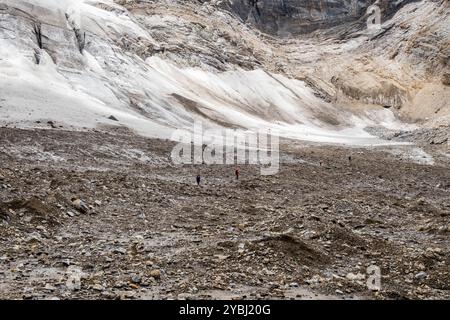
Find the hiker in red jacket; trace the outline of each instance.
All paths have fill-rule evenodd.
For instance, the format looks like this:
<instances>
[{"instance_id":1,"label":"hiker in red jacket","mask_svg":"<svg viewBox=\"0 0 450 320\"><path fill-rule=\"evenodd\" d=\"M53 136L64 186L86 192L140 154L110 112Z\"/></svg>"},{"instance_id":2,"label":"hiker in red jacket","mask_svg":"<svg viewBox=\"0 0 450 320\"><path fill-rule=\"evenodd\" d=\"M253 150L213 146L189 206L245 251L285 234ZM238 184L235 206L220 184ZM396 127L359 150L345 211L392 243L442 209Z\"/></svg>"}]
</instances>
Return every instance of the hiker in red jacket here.
<instances>
[{"instance_id":1,"label":"hiker in red jacket","mask_svg":"<svg viewBox=\"0 0 450 320\"><path fill-rule=\"evenodd\" d=\"M240 169L238 168L236 168L235 172L236 180L238 180L240 175Z\"/></svg>"}]
</instances>

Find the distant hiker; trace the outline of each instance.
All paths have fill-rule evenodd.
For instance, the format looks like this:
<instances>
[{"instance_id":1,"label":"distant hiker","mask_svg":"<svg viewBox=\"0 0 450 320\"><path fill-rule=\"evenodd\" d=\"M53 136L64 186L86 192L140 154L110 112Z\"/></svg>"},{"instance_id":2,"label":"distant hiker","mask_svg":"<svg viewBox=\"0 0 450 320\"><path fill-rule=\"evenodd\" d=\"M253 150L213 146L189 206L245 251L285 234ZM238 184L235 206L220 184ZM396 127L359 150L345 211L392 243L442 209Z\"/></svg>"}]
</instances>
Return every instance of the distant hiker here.
<instances>
[{"instance_id":1,"label":"distant hiker","mask_svg":"<svg viewBox=\"0 0 450 320\"><path fill-rule=\"evenodd\" d=\"M348 158L350 164L352 161L352 157L350 156Z\"/></svg>"},{"instance_id":2,"label":"distant hiker","mask_svg":"<svg viewBox=\"0 0 450 320\"><path fill-rule=\"evenodd\" d=\"M196 180L198 186L200 186L201 178L201 176L199 175L197 175Z\"/></svg>"},{"instance_id":3,"label":"distant hiker","mask_svg":"<svg viewBox=\"0 0 450 320\"><path fill-rule=\"evenodd\" d=\"M239 180L240 173L240 169L238 168L236 168L235 171L236 180Z\"/></svg>"}]
</instances>

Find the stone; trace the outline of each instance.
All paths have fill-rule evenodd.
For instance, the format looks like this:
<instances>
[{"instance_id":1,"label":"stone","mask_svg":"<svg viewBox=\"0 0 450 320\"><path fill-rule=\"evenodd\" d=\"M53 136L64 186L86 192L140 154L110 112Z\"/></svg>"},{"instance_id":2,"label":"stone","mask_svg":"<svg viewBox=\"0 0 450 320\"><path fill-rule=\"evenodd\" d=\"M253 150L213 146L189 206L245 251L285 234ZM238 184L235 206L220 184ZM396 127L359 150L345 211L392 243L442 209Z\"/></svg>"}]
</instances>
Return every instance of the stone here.
<instances>
[{"instance_id":1,"label":"stone","mask_svg":"<svg viewBox=\"0 0 450 320\"><path fill-rule=\"evenodd\" d=\"M158 269L153 269L155 270L151 270L149 274L152 277L156 279L159 279L161 276L161 271Z\"/></svg>"},{"instance_id":2,"label":"stone","mask_svg":"<svg viewBox=\"0 0 450 320\"><path fill-rule=\"evenodd\" d=\"M427 278L428 276L426 272L422 271L418 273L414 276L415 278L416 279L421 280Z\"/></svg>"},{"instance_id":3,"label":"stone","mask_svg":"<svg viewBox=\"0 0 450 320\"><path fill-rule=\"evenodd\" d=\"M220 261L226 260L229 256L225 255L222 255L218 254L213 256L215 257Z\"/></svg>"},{"instance_id":4,"label":"stone","mask_svg":"<svg viewBox=\"0 0 450 320\"><path fill-rule=\"evenodd\" d=\"M39 233L35 232L34 232L30 234L26 240L26 242L30 244L42 242L42 239Z\"/></svg>"},{"instance_id":5,"label":"stone","mask_svg":"<svg viewBox=\"0 0 450 320\"><path fill-rule=\"evenodd\" d=\"M103 286L99 284L94 284L96 285L92 286L92 290L93 289L97 291L103 291L104 289L104 287Z\"/></svg>"},{"instance_id":6,"label":"stone","mask_svg":"<svg viewBox=\"0 0 450 320\"><path fill-rule=\"evenodd\" d=\"M114 285L115 288L123 288L126 284L125 282L121 281L117 281Z\"/></svg>"},{"instance_id":7,"label":"stone","mask_svg":"<svg viewBox=\"0 0 450 320\"><path fill-rule=\"evenodd\" d=\"M80 199L76 198L71 198L73 207L79 211L79 212L84 213L88 213L89 209L87 205Z\"/></svg>"},{"instance_id":8,"label":"stone","mask_svg":"<svg viewBox=\"0 0 450 320\"><path fill-rule=\"evenodd\" d=\"M145 265L148 266L153 266L154 264L155 263L151 260L147 260L146 262L145 260Z\"/></svg>"},{"instance_id":9,"label":"stone","mask_svg":"<svg viewBox=\"0 0 450 320\"><path fill-rule=\"evenodd\" d=\"M417 263L415 266L421 271L424 271L426 269L425 265L421 263Z\"/></svg>"},{"instance_id":10,"label":"stone","mask_svg":"<svg viewBox=\"0 0 450 320\"><path fill-rule=\"evenodd\" d=\"M416 202L418 205L424 205L426 202L425 198L421 197L417 199Z\"/></svg>"},{"instance_id":11,"label":"stone","mask_svg":"<svg viewBox=\"0 0 450 320\"><path fill-rule=\"evenodd\" d=\"M431 248L431 249L434 253L439 254L439 255L443 253L442 249L437 247L435 248Z\"/></svg>"},{"instance_id":12,"label":"stone","mask_svg":"<svg viewBox=\"0 0 450 320\"><path fill-rule=\"evenodd\" d=\"M142 282L142 279L140 275L135 274L131 276L131 279L132 283L139 284Z\"/></svg>"},{"instance_id":13,"label":"stone","mask_svg":"<svg viewBox=\"0 0 450 320\"><path fill-rule=\"evenodd\" d=\"M54 291L57 289L56 287L52 285L47 283L45 286L45 290Z\"/></svg>"},{"instance_id":14,"label":"stone","mask_svg":"<svg viewBox=\"0 0 450 320\"><path fill-rule=\"evenodd\" d=\"M133 289L139 289L140 288L139 285L138 285L134 283L130 283L129 286L130 287Z\"/></svg>"},{"instance_id":15,"label":"stone","mask_svg":"<svg viewBox=\"0 0 450 320\"><path fill-rule=\"evenodd\" d=\"M447 86L450 86L450 73L445 73L442 78L442 83Z\"/></svg>"}]
</instances>

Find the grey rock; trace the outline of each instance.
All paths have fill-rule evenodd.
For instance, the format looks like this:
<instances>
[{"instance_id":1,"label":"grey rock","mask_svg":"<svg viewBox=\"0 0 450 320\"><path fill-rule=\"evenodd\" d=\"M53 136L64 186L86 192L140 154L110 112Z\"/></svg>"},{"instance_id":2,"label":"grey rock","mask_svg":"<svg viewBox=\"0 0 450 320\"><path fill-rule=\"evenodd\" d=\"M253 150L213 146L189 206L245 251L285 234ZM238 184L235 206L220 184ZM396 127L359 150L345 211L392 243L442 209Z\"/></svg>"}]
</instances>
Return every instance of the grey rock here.
<instances>
[{"instance_id":1,"label":"grey rock","mask_svg":"<svg viewBox=\"0 0 450 320\"><path fill-rule=\"evenodd\" d=\"M416 279L421 280L427 278L428 276L428 274L426 272L422 271L418 273L414 276L415 278Z\"/></svg>"},{"instance_id":2,"label":"grey rock","mask_svg":"<svg viewBox=\"0 0 450 320\"><path fill-rule=\"evenodd\" d=\"M142 277L140 275L136 274L135 274L131 276L131 281L136 284L140 284L142 281Z\"/></svg>"},{"instance_id":3,"label":"grey rock","mask_svg":"<svg viewBox=\"0 0 450 320\"><path fill-rule=\"evenodd\" d=\"M442 78L442 83L447 86L450 86L450 73L445 73Z\"/></svg>"}]
</instances>

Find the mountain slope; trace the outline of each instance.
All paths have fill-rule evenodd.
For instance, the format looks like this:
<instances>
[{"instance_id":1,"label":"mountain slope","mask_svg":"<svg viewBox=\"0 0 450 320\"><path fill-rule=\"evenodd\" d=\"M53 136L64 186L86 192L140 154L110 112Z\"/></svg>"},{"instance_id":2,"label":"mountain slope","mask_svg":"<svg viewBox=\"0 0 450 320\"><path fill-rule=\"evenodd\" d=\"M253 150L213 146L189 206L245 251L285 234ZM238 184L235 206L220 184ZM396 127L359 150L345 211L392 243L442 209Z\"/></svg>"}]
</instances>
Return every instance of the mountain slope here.
<instances>
[{"instance_id":1,"label":"mountain slope","mask_svg":"<svg viewBox=\"0 0 450 320\"><path fill-rule=\"evenodd\" d=\"M430 99L426 91L435 91L424 82L436 78L434 85L443 95L448 94L448 87L437 81L445 72L426 71L441 59L433 60L434 55L411 48L401 48L392 60L388 58L387 39L411 45L404 37L412 35L426 37L433 33L432 43L444 58L448 51L448 2L425 1L425 10L421 3L405 5L391 20L384 23L384 30L375 35L363 29L359 30L352 21L341 25L336 29L321 29L312 34L286 38L263 33L245 22L227 1L195 2L81 0L77 1L35 0L0 0L0 111L2 124L19 126L37 126L36 122L55 121L63 126L75 129L92 128L103 125L125 125L144 135L169 138L175 128L191 128L194 120L201 120L206 127L226 127L250 129L265 128L278 129L283 136L316 141L367 144L383 143L363 129L368 126L381 126L391 129L408 128L394 116L401 113L386 106L407 110L407 115L420 115L413 105ZM422 28L424 9L435 22L433 29ZM443 120L448 113L449 104L442 99L437 115ZM415 59L422 59L419 70L405 69L414 63ZM331 15L329 24L342 23L339 14L334 21ZM404 30L405 22L414 27ZM424 85L418 90L417 83Z\"/></svg>"}]
</instances>

